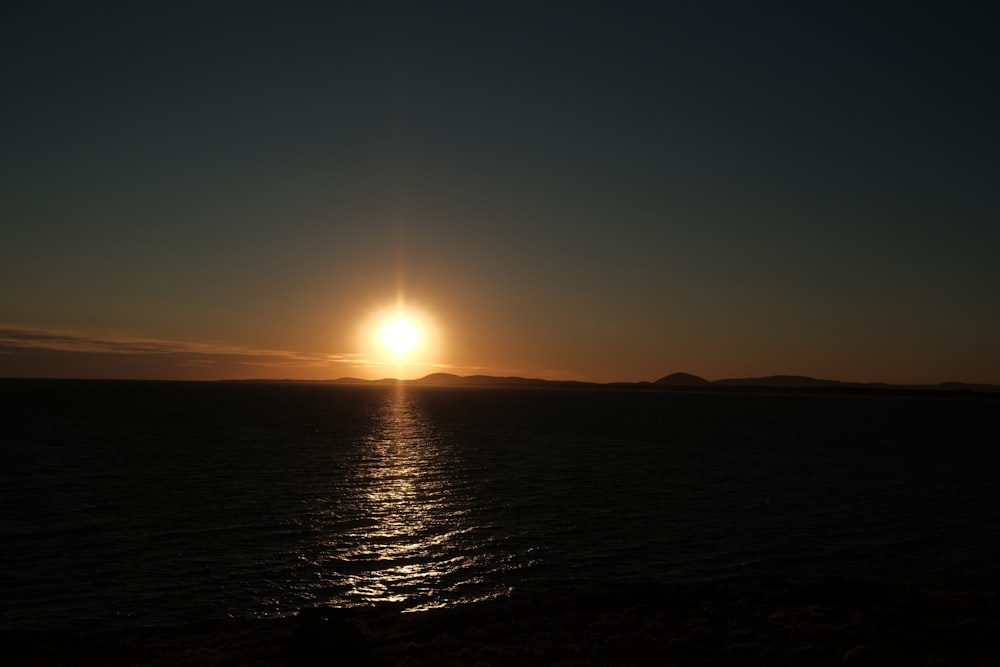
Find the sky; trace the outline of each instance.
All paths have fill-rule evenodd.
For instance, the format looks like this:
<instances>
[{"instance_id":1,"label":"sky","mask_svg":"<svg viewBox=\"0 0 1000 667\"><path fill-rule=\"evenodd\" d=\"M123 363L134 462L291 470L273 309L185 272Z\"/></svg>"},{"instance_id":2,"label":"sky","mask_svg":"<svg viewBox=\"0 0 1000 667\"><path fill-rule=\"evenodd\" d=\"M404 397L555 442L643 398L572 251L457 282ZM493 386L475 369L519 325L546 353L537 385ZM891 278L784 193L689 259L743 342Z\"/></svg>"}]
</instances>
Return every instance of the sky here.
<instances>
[{"instance_id":1,"label":"sky","mask_svg":"<svg viewBox=\"0 0 1000 667\"><path fill-rule=\"evenodd\" d=\"M790 374L854 381L1000 383L1000 51L995 16L954 3L404 3L6 2L0 10L0 170L0 376L196 379L263 378L417 377L436 371L600 381L640 381L683 370L709 379ZM384 348L377 333L383 319L401 311L417 323L421 342L404 358Z\"/></svg>"}]
</instances>

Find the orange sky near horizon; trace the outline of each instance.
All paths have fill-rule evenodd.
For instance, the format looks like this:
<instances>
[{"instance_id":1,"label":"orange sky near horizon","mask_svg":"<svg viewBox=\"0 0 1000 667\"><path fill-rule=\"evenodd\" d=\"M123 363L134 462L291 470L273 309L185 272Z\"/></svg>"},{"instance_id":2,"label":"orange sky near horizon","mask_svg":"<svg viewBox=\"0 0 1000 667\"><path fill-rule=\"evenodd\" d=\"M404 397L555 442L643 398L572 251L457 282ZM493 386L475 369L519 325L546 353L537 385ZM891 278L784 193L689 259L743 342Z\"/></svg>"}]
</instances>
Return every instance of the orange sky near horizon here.
<instances>
[{"instance_id":1,"label":"orange sky near horizon","mask_svg":"<svg viewBox=\"0 0 1000 667\"><path fill-rule=\"evenodd\" d=\"M371 313L353 326L357 347L345 352L316 351L306 352L241 345L196 342L0 326L0 377L203 380L236 379L273 379L328 380L350 377L370 380L386 378L415 379L438 371L462 375L476 374L601 382L652 381L676 371L688 372L712 380L733 377L758 377L783 374L862 382L886 382L902 384L933 384L950 381L997 383L988 373L978 373L972 358L965 376L954 376L959 354L941 361L940 367L906 368L905 351L896 360L870 357L866 372L843 373L848 364L832 356L825 364L808 361L804 345L802 362L784 367L767 357L755 360L737 349L735 358L710 358L719 341L707 340L697 351L704 356L672 359L657 357L634 359L622 364L610 359L597 360L582 371L573 368L523 364L520 357L506 359L446 333L443 325L425 313L419 321L424 341L407 354L397 355L385 348L379 328L392 308ZM486 358L490 363L478 364L471 360Z\"/></svg>"}]
</instances>

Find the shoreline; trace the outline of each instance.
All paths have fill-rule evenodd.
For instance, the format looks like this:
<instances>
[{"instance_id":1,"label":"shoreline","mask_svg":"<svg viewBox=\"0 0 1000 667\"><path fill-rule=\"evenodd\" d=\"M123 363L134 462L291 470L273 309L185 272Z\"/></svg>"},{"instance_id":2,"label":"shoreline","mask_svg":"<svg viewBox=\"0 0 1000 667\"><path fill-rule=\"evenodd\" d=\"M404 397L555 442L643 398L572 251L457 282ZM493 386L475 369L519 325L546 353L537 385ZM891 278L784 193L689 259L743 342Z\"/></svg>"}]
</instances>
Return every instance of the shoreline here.
<instances>
[{"instance_id":1,"label":"shoreline","mask_svg":"<svg viewBox=\"0 0 1000 667\"><path fill-rule=\"evenodd\" d=\"M516 593L510 597L406 614L391 606L307 609L294 616L265 619L205 621L177 627L129 629L87 636L62 633L6 634L0 638L0 661L9 665L288 665L343 664L361 665L520 664L827 665L1000 665L1000 583L947 582L908 585L836 580L801 585L767 580L733 581L711 583L574 588L538 593Z\"/></svg>"}]
</instances>

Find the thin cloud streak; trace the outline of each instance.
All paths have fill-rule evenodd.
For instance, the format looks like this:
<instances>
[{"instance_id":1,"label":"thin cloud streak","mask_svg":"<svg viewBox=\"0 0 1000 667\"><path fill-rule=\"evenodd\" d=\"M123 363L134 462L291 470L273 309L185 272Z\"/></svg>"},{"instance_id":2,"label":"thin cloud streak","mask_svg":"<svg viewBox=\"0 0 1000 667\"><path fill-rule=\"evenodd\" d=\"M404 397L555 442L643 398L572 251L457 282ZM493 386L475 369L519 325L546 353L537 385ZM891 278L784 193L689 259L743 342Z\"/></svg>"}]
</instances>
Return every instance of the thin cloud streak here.
<instances>
[{"instance_id":1,"label":"thin cloud streak","mask_svg":"<svg viewBox=\"0 0 1000 667\"><path fill-rule=\"evenodd\" d=\"M253 367L263 369L294 371L312 370L312 375L325 369L332 374L335 367L354 368L366 366L368 362L361 353L315 353L253 348L245 346L125 336L104 335L62 330L53 330L4 324L0 328L0 354L8 358L15 357L55 355L75 359L94 356L133 357L138 364L142 359L160 361L169 358L169 366L177 369L192 368L215 368Z\"/></svg>"}]
</instances>

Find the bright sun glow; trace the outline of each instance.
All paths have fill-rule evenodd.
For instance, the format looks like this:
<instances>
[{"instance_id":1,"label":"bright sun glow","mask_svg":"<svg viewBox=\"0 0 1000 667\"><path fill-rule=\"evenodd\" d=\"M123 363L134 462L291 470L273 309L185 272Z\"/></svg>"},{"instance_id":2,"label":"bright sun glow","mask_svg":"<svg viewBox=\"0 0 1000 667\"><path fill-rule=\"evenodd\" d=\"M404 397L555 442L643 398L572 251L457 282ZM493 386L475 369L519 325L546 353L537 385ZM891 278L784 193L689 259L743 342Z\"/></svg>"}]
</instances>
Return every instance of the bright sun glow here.
<instances>
[{"instance_id":1,"label":"bright sun glow","mask_svg":"<svg viewBox=\"0 0 1000 667\"><path fill-rule=\"evenodd\" d=\"M411 321L403 317L397 317L384 325L381 331L381 340L384 346L397 356L404 356L415 348L420 339L420 333L416 325Z\"/></svg>"},{"instance_id":2,"label":"bright sun glow","mask_svg":"<svg viewBox=\"0 0 1000 667\"><path fill-rule=\"evenodd\" d=\"M362 374L367 379L378 379L392 377L399 379L413 379L441 369L444 364L442 353L445 348L442 329L437 322L422 305L410 302L404 303L400 297L394 302L372 310L367 318L361 321L357 330L357 343L363 365L367 367Z\"/></svg>"}]
</instances>

